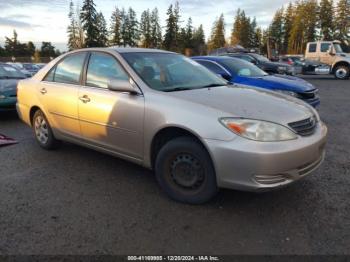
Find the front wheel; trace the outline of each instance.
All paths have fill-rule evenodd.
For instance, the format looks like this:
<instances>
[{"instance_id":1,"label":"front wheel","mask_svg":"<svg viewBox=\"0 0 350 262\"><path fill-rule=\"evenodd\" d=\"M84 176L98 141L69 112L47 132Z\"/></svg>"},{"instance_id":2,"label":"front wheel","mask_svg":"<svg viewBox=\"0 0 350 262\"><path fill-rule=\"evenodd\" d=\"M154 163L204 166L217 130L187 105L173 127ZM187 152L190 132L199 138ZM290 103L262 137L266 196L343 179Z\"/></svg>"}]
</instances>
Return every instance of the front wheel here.
<instances>
[{"instance_id":1,"label":"front wheel","mask_svg":"<svg viewBox=\"0 0 350 262\"><path fill-rule=\"evenodd\" d=\"M341 66L337 66L334 72L335 78L341 80L348 79L350 75L350 67L342 65Z\"/></svg>"},{"instance_id":2,"label":"front wheel","mask_svg":"<svg viewBox=\"0 0 350 262\"><path fill-rule=\"evenodd\" d=\"M41 110L37 110L34 115L33 120L33 127L36 140L41 147L48 150L55 149L59 145L59 141L54 137L52 130L44 114Z\"/></svg>"},{"instance_id":3,"label":"front wheel","mask_svg":"<svg viewBox=\"0 0 350 262\"><path fill-rule=\"evenodd\" d=\"M180 202L192 204L200 204L208 201L216 194L218 189L217 187L215 171L209 154L203 146L192 138L188 137L181 137L170 141L163 146L157 156L155 166L155 173L159 184L164 191L173 199Z\"/></svg>"}]
</instances>

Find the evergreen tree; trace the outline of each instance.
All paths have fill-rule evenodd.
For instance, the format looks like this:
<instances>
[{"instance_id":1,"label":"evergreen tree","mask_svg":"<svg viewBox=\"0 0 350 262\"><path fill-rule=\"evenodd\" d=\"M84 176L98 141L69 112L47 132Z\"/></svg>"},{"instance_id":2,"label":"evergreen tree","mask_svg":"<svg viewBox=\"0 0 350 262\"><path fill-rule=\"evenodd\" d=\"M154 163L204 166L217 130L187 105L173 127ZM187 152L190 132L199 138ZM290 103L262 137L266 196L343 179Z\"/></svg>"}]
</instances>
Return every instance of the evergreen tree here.
<instances>
[{"instance_id":1,"label":"evergreen tree","mask_svg":"<svg viewBox=\"0 0 350 262\"><path fill-rule=\"evenodd\" d=\"M99 46L99 35L100 37L98 26L98 22L97 13L95 8L95 4L93 0L84 0L82 8L80 13L80 17L85 34L86 35L85 44L86 47L94 47Z\"/></svg>"},{"instance_id":2,"label":"evergreen tree","mask_svg":"<svg viewBox=\"0 0 350 262\"><path fill-rule=\"evenodd\" d=\"M175 51L178 51L179 43L178 44L179 38L179 36L178 36L180 32L180 25L181 21L180 20L181 16L180 15L180 9L178 0L175 4L174 9L174 24L175 42L175 46L177 50Z\"/></svg>"},{"instance_id":3,"label":"evergreen tree","mask_svg":"<svg viewBox=\"0 0 350 262\"><path fill-rule=\"evenodd\" d=\"M205 36L203 28L203 25L201 25L196 29L194 29L193 34L193 41L192 39L193 47L193 54L196 55L204 55L206 52Z\"/></svg>"},{"instance_id":4,"label":"evergreen tree","mask_svg":"<svg viewBox=\"0 0 350 262\"><path fill-rule=\"evenodd\" d=\"M137 20L136 13L131 7L130 7L127 14L128 18L129 26L127 32L128 30L128 36L127 38L129 42L127 44L132 47L134 47L138 45L139 37L139 24Z\"/></svg>"},{"instance_id":5,"label":"evergreen tree","mask_svg":"<svg viewBox=\"0 0 350 262\"><path fill-rule=\"evenodd\" d=\"M13 38L5 37L5 51L8 56L29 56L27 46L26 44L22 44L18 39L18 35L16 31L15 29L13 32Z\"/></svg>"},{"instance_id":6,"label":"evergreen tree","mask_svg":"<svg viewBox=\"0 0 350 262\"><path fill-rule=\"evenodd\" d=\"M319 17L320 21L321 37L322 35L323 40L333 40L334 27L334 23L333 16L334 18L333 0L321 0L320 4L320 8Z\"/></svg>"},{"instance_id":7,"label":"evergreen tree","mask_svg":"<svg viewBox=\"0 0 350 262\"><path fill-rule=\"evenodd\" d=\"M350 51L350 47L349 49L350 43L350 1L348 0L339 0L336 7L335 30L336 34L335 37L339 40L341 40L343 45L344 51Z\"/></svg>"},{"instance_id":8,"label":"evergreen tree","mask_svg":"<svg viewBox=\"0 0 350 262\"><path fill-rule=\"evenodd\" d=\"M149 9L147 9L142 13L140 23L141 44L142 47L147 48L151 47L152 45L152 34L151 21L151 17Z\"/></svg>"},{"instance_id":9,"label":"evergreen tree","mask_svg":"<svg viewBox=\"0 0 350 262\"><path fill-rule=\"evenodd\" d=\"M122 20L121 11L116 7L111 16L111 26L110 31L111 37L110 44L113 45L118 46L122 45L121 29L122 25Z\"/></svg>"},{"instance_id":10,"label":"evergreen tree","mask_svg":"<svg viewBox=\"0 0 350 262\"><path fill-rule=\"evenodd\" d=\"M78 30L77 22L75 18L74 7L72 0L70 2L69 11L68 18L69 16L70 23L67 29L68 37L68 48L69 50L73 50L78 48L78 34L77 30Z\"/></svg>"},{"instance_id":11,"label":"evergreen tree","mask_svg":"<svg viewBox=\"0 0 350 262\"><path fill-rule=\"evenodd\" d=\"M80 18L80 9L79 5L76 5L76 12L74 13L75 17L76 25L76 34L77 32L76 39L76 44L77 48L83 48L85 45L85 35L81 19Z\"/></svg>"},{"instance_id":12,"label":"evergreen tree","mask_svg":"<svg viewBox=\"0 0 350 262\"><path fill-rule=\"evenodd\" d=\"M283 40L283 45L282 52L284 53L288 53L289 39L290 38L293 25L294 17L294 7L292 3L289 3L289 4L286 10L285 11L283 18L284 31Z\"/></svg>"},{"instance_id":13,"label":"evergreen tree","mask_svg":"<svg viewBox=\"0 0 350 262\"><path fill-rule=\"evenodd\" d=\"M170 5L167 11L167 15L166 26L163 44L164 49L174 51L176 51L176 39L177 35L176 28L176 22L175 17L173 11L173 7L174 6Z\"/></svg>"},{"instance_id":14,"label":"evergreen tree","mask_svg":"<svg viewBox=\"0 0 350 262\"><path fill-rule=\"evenodd\" d=\"M250 17L247 17L244 11L245 10L242 10L238 9L234 22L233 27L231 34L231 45L241 45L244 47L249 48L254 47L254 36L257 24L255 19L251 20Z\"/></svg>"},{"instance_id":15,"label":"evergreen tree","mask_svg":"<svg viewBox=\"0 0 350 262\"><path fill-rule=\"evenodd\" d=\"M317 0L308 0L304 2L304 6L303 11L305 17L304 21L305 35L305 44L308 42L312 42L316 40L317 36L316 29L317 29L318 19L318 5Z\"/></svg>"},{"instance_id":16,"label":"evergreen tree","mask_svg":"<svg viewBox=\"0 0 350 262\"><path fill-rule=\"evenodd\" d=\"M97 26L99 35L98 38L97 46L100 47L106 47L108 44L108 31L106 21L101 11L97 16Z\"/></svg>"},{"instance_id":17,"label":"evergreen tree","mask_svg":"<svg viewBox=\"0 0 350 262\"><path fill-rule=\"evenodd\" d=\"M193 37L193 32L192 19L193 18L189 17L186 27L185 32L185 36L184 40L185 48L193 48L193 41L192 43Z\"/></svg>"},{"instance_id":18,"label":"evergreen tree","mask_svg":"<svg viewBox=\"0 0 350 262\"><path fill-rule=\"evenodd\" d=\"M55 51L55 47L50 43L52 42L42 42L42 44L40 52L40 56L43 57L55 57L56 55Z\"/></svg>"},{"instance_id":19,"label":"evergreen tree","mask_svg":"<svg viewBox=\"0 0 350 262\"><path fill-rule=\"evenodd\" d=\"M158 9L156 8L155 7L152 11L150 20L151 32L151 46L149 47L156 48L160 48L162 44L162 33L160 24L159 19Z\"/></svg>"},{"instance_id":20,"label":"evergreen tree","mask_svg":"<svg viewBox=\"0 0 350 262\"><path fill-rule=\"evenodd\" d=\"M284 31L284 26L283 22L284 10L283 8L277 10L274 16L271 24L269 28L269 32L270 40L271 40L275 43L275 47L276 51L278 51L279 54L282 53L283 49L283 45Z\"/></svg>"},{"instance_id":21,"label":"evergreen tree","mask_svg":"<svg viewBox=\"0 0 350 262\"><path fill-rule=\"evenodd\" d=\"M295 8L295 13L293 25L291 30L290 35L288 42L288 53L293 54L299 54L303 53L305 44L305 30L304 19L305 21L304 12L304 7L303 3L298 3L296 7Z\"/></svg>"},{"instance_id":22,"label":"evergreen tree","mask_svg":"<svg viewBox=\"0 0 350 262\"><path fill-rule=\"evenodd\" d=\"M211 37L209 42L208 45L209 50L211 50L219 48L224 47L226 43L225 38L225 27L224 16L222 13L219 18L214 22L214 25L212 31Z\"/></svg>"},{"instance_id":23,"label":"evergreen tree","mask_svg":"<svg viewBox=\"0 0 350 262\"><path fill-rule=\"evenodd\" d=\"M128 32L130 24L128 15L127 14L124 8L121 11L120 15L121 19L121 28L120 32L121 38L121 42L124 47L128 45L129 45L130 40L129 38L129 34Z\"/></svg>"}]
</instances>

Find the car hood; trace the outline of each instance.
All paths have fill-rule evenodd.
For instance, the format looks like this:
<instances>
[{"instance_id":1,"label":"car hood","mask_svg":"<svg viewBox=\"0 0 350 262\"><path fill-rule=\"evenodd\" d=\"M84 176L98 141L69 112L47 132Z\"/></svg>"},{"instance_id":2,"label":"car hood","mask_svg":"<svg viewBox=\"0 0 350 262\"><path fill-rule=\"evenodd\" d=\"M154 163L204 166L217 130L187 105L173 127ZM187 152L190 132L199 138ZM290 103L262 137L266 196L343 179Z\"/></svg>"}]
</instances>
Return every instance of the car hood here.
<instances>
[{"instance_id":1,"label":"car hood","mask_svg":"<svg viewBox=\"0 0 350 262\"><path fill-rule=\"evenodd\" d=\"M304 92L308 92L316 89L312 84L300 78L291 76L281 75L269 75L261 77L239 77L239 76L234 79L234 82L257 87L265 88L273 90L282 90L296 92L300 93Z\"/></svg>"},{"instance_id":2,"label":"car hood","mask_svg":"<svg viewBox=\"0 0 350 262\"><path fill-rule=\"evenodd\" d=\"M0 79L0 92L3 93L11 94L15 94L17 90L17 84L19 80L17 79Z\"/></svg>"},{"instance_id":3,"label":"car hood","mask_svg":"<svg viewBox=\"0 0 350 262\"><path fill-rule=\"evenodd\" d=\"M309 117L316 113L312 108L300 100L292 97L262 89L256 89L238 86L224 86L222 87L218 87L206 89L200 89L168 93L172 97L176 98L207 107L220 111L221 117L237 117L264 120L286 125L289 123L299 121Z\"/></svg>"}]
</instances>

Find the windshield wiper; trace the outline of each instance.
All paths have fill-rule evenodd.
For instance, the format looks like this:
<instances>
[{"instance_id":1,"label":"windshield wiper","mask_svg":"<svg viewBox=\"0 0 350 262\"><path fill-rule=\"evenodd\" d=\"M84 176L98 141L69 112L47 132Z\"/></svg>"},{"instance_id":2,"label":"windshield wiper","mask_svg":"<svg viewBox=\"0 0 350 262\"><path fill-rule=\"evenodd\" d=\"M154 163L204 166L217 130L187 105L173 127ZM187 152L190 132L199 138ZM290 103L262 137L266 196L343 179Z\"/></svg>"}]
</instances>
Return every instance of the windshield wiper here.
<instances>
[{"instance_id":1,"label":"windshield wiper","mask_svg":"<svg viewBox=\"0 0 350 262\"><path fill-rule=\"evenodd\" d=\"M191 88L185 87L176 87L176 88L164 90L164 92L168 92L181 91L191 90Z\"/></svg>"},{"instance_id":2,"label":"windshield wiper","mask_svg":"<svg viewBox=\"0 0 350 262\"><path fill-rule=\"evenodd\" d=\"M200 87L201 88L208 88L215 87L226 86L229 84L225 83L227 84L223 84L213 83L214 84L210 84Z\"/></svg>"}]
</instances>

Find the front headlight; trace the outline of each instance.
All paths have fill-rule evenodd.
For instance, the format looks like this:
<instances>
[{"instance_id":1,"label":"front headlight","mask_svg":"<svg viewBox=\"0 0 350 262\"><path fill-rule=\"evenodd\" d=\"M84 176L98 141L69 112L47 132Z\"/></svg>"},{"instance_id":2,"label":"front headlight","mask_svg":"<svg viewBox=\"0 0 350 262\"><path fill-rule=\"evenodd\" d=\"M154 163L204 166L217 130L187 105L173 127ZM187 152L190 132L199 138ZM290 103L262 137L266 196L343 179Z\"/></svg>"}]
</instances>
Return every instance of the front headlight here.
<instances>
[{"instance_id":1,"label":"front headlight","mask_svg":"<svg viewBox=\"0 0 350 262\"><path fill-rule=\"evenodd\" d=\"M286 127L279 124L274 123L260 120L244 119L240 118L222 118L218 120L228 129L236 134L248 139L264 142L270 142L291 140L296 139L297 135L292 131Z\"/></svg>"},{"instance_id":2,"label":"front headlight","mask_svg":"<svg viewBox=\"0 0 350 262\"><path fill-rule=\"evenodd\" d=\"M0 94L0 99L5 99L6 97L7 96L1 95Z\"/></svg>"},{"instance_id":3,"label":"front headlight","mask_svg":"<svg viewBox=\"0 0 350 262\"><path fill-rule=\"evenodd\" d=\"M273 90L276 92L284 94L298 98L299 97L298 93L292 91L282 90Z\"/></svg>"},{"instance_id":4,"label":"front headlight","mask_svg":"<svg viewBox=\"0 0 350 262\"><path fill-rule=\"evenodd\" d=\"M288 69L285 67L279 66L278 69L280 71L286 71Z\"/></svg>"}]
</instances>

